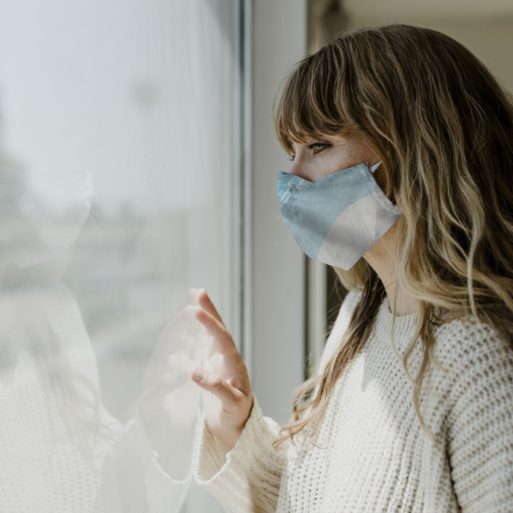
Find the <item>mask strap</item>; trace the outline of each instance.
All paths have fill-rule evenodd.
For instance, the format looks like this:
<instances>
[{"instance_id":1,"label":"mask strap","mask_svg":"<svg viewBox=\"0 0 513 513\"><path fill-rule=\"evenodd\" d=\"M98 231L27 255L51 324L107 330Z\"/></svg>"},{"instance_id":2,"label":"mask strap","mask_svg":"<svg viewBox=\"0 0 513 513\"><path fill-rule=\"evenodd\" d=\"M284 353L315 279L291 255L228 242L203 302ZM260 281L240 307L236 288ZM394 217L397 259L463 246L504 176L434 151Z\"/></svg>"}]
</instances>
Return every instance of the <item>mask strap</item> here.
<instances>
[{"instance_id":1,"label":"mask strap","mask_svg":"<svg viewBox=\"0 0 513 513\"><path fill-rule=\"evenodd\" d=\"M380 161L374 164L369 168L372 173L373 171L373 173L377 170L380 165L382 161Z\"/></svg>"}]
</instances>

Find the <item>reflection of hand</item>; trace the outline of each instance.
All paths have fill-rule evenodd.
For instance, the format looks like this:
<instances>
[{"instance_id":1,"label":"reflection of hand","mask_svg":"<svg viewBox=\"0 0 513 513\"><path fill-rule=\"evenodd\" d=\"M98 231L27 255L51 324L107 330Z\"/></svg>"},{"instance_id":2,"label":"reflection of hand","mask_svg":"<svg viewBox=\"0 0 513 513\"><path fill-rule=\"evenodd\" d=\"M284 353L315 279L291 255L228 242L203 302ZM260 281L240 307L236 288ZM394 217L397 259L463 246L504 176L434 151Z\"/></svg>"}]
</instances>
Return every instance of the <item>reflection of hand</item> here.
<instances>
[{"instance_id":1,"label":"reflection of hand","mask_svg":"<svg viewBox=\"0 0 513 513\"><path fill-rule=\"evenodd\" d=\"M200 396L200 392L189 379L192 368L196 365L193 361L198 342L201 338L200 325L194 317L192 308L189 304L162 330L146 369L141 395L138 405L138 411L152 445L157 452L160 460L171 475L183 477L187 476L191 461L194 429Z\"/></svg>"},{"instance_id":2,"label":"reflection of hand","mask_svg":"<svg viewBox=\"0 0 513 513\"><path fill-rule=\"evenodd\" d=\"M205 419L209 430L230 449L234 446L240 435L251 410L253 402L253 396L248 372L232 338L215 307L204 289L200 289L198 293L198 305L195 310L196 317L206 328L213 338L212 343L207 354L207 360L203 369L195 369L191 376L199 386L209 393L204 394Z\"/></svg>"},{"instance_id":3,"label":"reflection of hand","mask_svg":"<svg viewBox=\"0 0 513 513\"><path fill-rule=\"evenodd\" d=\"M139 401L139 412L143 421L150 425L156 418L164 418L168 424L177 429L189 426L193 421L196 414L197 399L198 395L189 385L188 380L190 370L194 365L191 359L183 352L167 356L167 372L157 378L143 393Z\"/></svg>"}]
</instances>

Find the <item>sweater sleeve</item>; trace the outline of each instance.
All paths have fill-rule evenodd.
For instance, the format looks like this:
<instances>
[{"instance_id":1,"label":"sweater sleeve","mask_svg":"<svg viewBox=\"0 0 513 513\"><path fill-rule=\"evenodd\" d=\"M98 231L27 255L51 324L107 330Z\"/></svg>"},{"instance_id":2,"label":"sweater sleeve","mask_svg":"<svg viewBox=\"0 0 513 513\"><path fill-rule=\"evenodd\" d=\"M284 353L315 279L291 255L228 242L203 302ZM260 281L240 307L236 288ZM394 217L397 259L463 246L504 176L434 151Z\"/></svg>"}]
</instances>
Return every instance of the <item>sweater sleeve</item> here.
<instances>
[{"instance_id":1,"label":"sweater sleeve","mask_svg":"<svg viewBox=\"0 0 513 513\"><path fill-rule=\"evenodd\" d=\"M203 414L199 440L196 481L210 492L229 512L244 513L272 513L276 510L282 473L286 460L286 442L275 449L272 445L272 440L278 436L280 425L270 418L263 416L259 403L253 395L253 404L250 414L239 439L231 451L225 452L206 425ZM354 289L347 293L326 343L317 372L320 372L331 354L336 350L341 336L349 323L351 314L361 295L361 291Z\"/></svg>"},{"instance_id":2,"label":"sweater sleeve","mask_svg":"<svg viewBox=\"0 0 513 513\"><path fill-rule=\"evenodd\" d=\"M258 400L254 395L252 408L240 436L235 445L230 451L226 452L208 428L203 411L198 444L199 448L195 479L199 485L207 490L231 513L273 513L276 509L282 471L286 460L286 442L277 448L272 446L272 442L279 434L279 424L271 418L263 416Z\"/></svg>"},{"instance_id":3,"label":"sweater sleeve","mask_svg":"<svg viewBox=\"0 0 513 513\"><path fill-rule=\"evenodd\" d=\"M94 427L110 433L106 439L98 436L94 450L98 487L95 499L97 509L102 511L130 513L179 513L186 499L192 479L192 472L181 472L182 475L175 475L176 466L170 467L165 459L161 458L154 448L142 421L138 414L132 419L123 423L109 412L102 399L96 355L83 322L78 304L65 286L58 284L50 288L39 291L39 299L51 324L52 332L57 336L68 365L76 375L82 377L75 384L85 404L98 404L98 418L94 419ZM193 445L194 434L189 434L190 438L181 442L182 451L177 459L178 462L191 460L187 450Z\"/></svg>"},{"instance_id":4,"label":"sweater sleeve","mask_svg":"<svg viewBox=\"0 0 513 513\"><path fill-rule=\"evenodd\" d=\"M448 418L448 454L454 490L463 513L508 513L512 511L513 503L513 351L504 341L487 328L480 328L473 337L466 337L464 349L459 351L454 384L451 389L451 408Z\"/></svg>"},{"instance_id":5,"label":"sweater sleeve","mask_svg":"<svg viewBox=\"0 0 513 513\"><path fill-rule=\"evenodd\" d=\"M105 456L103 474L104 482L110 486L114 483L120 511L124 513L179 513L187 497L192 477L188 476L175 477L169 469L160 460L148 437L142 420L137 414L116 432L116 443ZM117 421L115 420L110 424L115 425Z\"/></svg>"}]
</instances>

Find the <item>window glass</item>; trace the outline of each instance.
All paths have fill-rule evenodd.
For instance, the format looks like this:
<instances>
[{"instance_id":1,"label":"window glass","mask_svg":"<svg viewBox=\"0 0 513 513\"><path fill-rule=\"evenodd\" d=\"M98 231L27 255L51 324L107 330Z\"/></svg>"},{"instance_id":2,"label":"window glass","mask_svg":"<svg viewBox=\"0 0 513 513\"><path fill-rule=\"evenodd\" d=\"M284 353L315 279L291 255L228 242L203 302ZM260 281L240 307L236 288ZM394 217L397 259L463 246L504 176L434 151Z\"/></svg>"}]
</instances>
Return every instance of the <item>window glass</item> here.
<instances>
[{"instance_id":1,"label":"window glass","mask_svg":"<svg viewBox=\"0 0 513 513\"><path fill-rule=\"evenodd\" d=\"M195 500L211 513L217 509L207 498L195 499L187 488L163 475L167 463L177 475L186 473L187 448L174 461L157 463L140 424L134 421L146 366L162 330L184 306L189 287L206 287L226 322L234 326L239 313L232 307L238 243L233 214L239 193L236 147L239 140L238 1L114 0L3 0L0 5L0 320L0 401L3 411L1 427L0 511L77 512L156 511L200 511L190 505Z\"/></svg>"}]
</instances>

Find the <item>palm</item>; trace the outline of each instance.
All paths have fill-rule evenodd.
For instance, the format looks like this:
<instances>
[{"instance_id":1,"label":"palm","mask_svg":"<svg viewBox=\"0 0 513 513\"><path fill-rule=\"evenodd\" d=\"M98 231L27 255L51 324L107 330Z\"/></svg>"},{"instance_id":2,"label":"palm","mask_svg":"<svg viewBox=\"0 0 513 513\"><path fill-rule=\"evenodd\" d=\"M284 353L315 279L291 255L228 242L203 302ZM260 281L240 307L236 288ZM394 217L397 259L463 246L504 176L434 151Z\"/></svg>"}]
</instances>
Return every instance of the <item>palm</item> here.
<instances>
[{"instance_id":1,"label":"palm","mask_svg":"<svg viewBox=\"0 0 513 513\"><path fill-rule=\"evenodd\" d=\"M230 334L213 304L204 290L198 293L198 306L195 311L197 319L203 324L211 336L204 362L203 367L207 374L203 381L196 381L204 390L203 397L206 422L214 435L231 445L236 440L249 414L252 403L252 394L250 382L246 367Z\"/></svg>"},{"instance_id":2,"label":"palm","mask_svg":"<svg viewBox=\"0 0 513 513\"><path fill-rule=\"evenodd\" d=\"M240 357L239 352L231 352L223 354L218 352L211 355L205 363L204 367L206 371L219 377L228 382L233 382L234 378L238 379L239 383L243 382L247 374L245 366ZM206 417L208 419L209 427L214 430L218 429L228 421L231 425L236 426L242 421L238 410L227 405L217 396L207 391L203 391L203 401Z\"/></svg>"}]
</instances>

